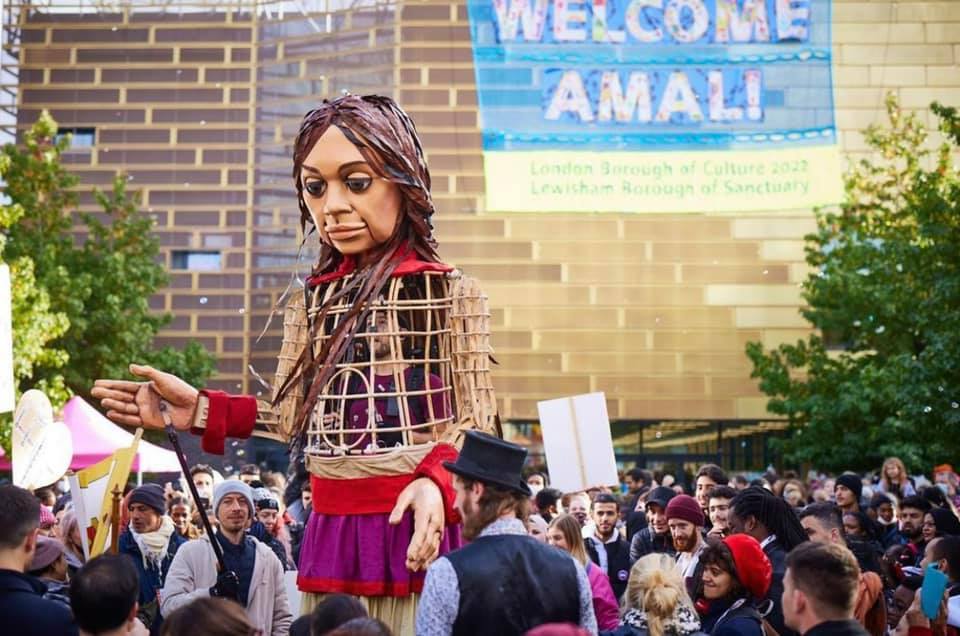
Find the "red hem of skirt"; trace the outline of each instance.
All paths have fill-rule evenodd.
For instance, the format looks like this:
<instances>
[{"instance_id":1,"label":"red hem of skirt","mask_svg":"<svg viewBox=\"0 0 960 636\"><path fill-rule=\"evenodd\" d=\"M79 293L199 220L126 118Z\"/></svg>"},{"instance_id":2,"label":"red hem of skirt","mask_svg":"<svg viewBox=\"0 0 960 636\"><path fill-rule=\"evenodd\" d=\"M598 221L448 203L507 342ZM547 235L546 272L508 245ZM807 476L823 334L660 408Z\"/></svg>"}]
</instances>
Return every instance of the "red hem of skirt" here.
<instances>
[{"instance_id":1,"label":"red hem of skirt","mask_svg":"<svg viewBox=\"0 0 960 636\"><path fill-rule=\"evenodd\" d=\"M304 592L317 593L342 593L360 596L381 596L402 597L421 592L423 588L423 581L389 583L376 581L368 582L308 577L298 574L297 583L298 589Z\"/></svg>"}]
</instances>

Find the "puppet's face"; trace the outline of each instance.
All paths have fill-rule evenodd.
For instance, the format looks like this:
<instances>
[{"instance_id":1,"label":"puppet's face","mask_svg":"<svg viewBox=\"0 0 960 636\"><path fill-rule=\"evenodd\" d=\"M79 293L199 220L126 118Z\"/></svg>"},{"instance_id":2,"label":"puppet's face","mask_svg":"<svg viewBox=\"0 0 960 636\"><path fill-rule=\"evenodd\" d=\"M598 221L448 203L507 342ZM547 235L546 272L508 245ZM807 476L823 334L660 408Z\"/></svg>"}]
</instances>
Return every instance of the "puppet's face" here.
<instances>
[{"instance_id":1,"label":"puppet's face","mask_svg":"<svg viewBox=\"0 0 960 636\"><path fill-rule=\"evenodd\" d=\"M359 151L336 126L331 126L318 140L304 161L301 171L304 199L322 239L343 254L361 256L376 246L387 241L393 233L400 214L402 199L399 189L395 184L379 176Z\"/></svg>"}]
</instances>

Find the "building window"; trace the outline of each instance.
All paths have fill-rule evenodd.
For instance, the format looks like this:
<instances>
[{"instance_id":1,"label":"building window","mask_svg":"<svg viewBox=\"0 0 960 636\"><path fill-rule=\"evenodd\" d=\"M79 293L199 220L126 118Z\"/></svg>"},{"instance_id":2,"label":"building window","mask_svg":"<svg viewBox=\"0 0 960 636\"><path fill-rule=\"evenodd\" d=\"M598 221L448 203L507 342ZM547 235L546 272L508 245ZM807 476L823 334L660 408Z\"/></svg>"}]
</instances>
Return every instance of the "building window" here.
<instances>
[{"instance_id":1,"label":"building window","mask_svg":"<svg viewBox=\"0 0 960 636\"><path fill-rule=\"evenodd\" d=\"M199 251L177 250L172 252L171 268L177 270L218 271L222 268L221 259L221 253L218 251Z\"/></svg>"},{"instance_id":2,"label":"building window","mask_svg":"<svg viewBox=\"0 0 960 636\"><path fill-rule=\"evenodd\" d=\"M68 134L72 135L70 149L81 149L92 148L95 144L96 134L94 128L59 128L55 138L58 143L64 136Z\"/></svg>"}]
</instances>

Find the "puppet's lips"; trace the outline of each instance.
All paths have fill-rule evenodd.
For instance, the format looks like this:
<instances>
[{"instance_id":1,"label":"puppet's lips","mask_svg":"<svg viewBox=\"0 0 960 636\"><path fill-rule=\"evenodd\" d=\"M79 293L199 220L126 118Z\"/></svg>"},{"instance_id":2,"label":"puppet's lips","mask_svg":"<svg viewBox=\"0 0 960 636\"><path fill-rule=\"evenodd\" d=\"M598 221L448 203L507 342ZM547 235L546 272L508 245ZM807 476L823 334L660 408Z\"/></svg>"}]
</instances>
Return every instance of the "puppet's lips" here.
<instances>
[{"instance_id":1,"label":"puppet's lips","mask_svg":"<svg viewBox=\"0 0 960 636\"><path fill-rule=\"evenodd\" d=\"M339 240L350 238L363 232L366 230L366 225L361 223L362 224L340 224L326 227L326 232L331 238Z\"/></svg>"}]
</instances>

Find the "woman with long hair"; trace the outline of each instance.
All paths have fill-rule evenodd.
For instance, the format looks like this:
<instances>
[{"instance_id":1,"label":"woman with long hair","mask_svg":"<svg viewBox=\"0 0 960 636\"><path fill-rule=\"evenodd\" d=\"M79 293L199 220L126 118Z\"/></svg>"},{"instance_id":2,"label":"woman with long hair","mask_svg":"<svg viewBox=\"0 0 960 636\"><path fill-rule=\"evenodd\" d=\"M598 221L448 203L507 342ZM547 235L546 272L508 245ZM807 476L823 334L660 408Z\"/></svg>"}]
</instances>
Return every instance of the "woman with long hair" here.
<instances>
[{"instance_id":1,"label":"woman with long hair","mask_svg":"<svg viewBox=\"0 0 960 636\"><path fill-rule=\"evenodd\" d=\"M632 566L622 606L622 616L619 627L611 632L605 632L603 636L690 636L700 632L700 620L687 593L684 581L676 569L675 559L666 553L652 553L641 558Z\"/></svg>"},{"instance_id":2,"label":"woman with long hair","mask_svg":"<svg viewBox=\"0 0 960 636\"><path fill-rule=\"evenodd\" d=\"M547 538L548 543L569 553L586 571L592 590L594 610L599 628L603 630L614 630L619 624L617 602L606 573L593 563L588 557L583 539L581 526L572 514L562 514L552 520L549 527Z\"/></svg>"},{"instance_id":3,"label":"woman with long hair","mask_svg":"<svg viewBox=\"0 0 960 636\"><path fill-rule=\"evenodd\" d=\"M883 463L879 481L876 486L875 492L889 493L900 499L917 494L913 485L910 481L904 462L897 457L889 457Z\"/></svg>"},{"instance_id":4,"label":"woman with long hair","mask_svg":"<svg viewBox=\"0 0 960 636\"><path fill-rule=\"evenodd\" d=\"M700 561L704 568L702 578L698 585L696 606L701 615L703 630L713 636L763 636L764 632L761 615L757 608L769 591L772 575L771 563L757 541L748 535L736 534L719 541L708 539L708 547L700 554Z\"/></svg>"}]
</instances>

